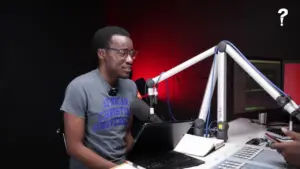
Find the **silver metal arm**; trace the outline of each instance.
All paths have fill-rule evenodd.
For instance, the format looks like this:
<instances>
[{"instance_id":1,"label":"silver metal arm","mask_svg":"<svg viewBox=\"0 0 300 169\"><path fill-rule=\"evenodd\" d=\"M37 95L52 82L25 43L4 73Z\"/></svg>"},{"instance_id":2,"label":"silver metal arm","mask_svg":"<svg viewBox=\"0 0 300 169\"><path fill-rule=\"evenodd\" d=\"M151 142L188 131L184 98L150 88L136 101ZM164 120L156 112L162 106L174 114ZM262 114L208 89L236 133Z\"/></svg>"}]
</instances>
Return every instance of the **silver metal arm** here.
<instances>
[{"instance_id":1,"label":"silver metal arm","mask_svg":"<svg viewBox=\"0 0 300 169\"><path fill-rule=\"evenodd\" d=\"M154 114L154 110L153 106L157 103L157 97L158 93L157 92L156 85L162 81L167 79L176 74L182 71L199 62L205 59L214 54L215 47L212 47L204 52L188 60L169 70L153 78L147 80L146 84L148 88L148 95L150 102L150 114Z\"/></svg>"},{"instance_id":2,"label":"silver metal arm","mask_svg":"<svg viewBox=\"0 0 300 169\"><path fill-rule=\"evenodd\" d=\"M227 141L228 137L228 130L229 126L227 122L227 75L227 61L226 54L225 52L218 49L218 53L217 57L218 63L218 84L217 103L217 138Z\"/></svg>"},{"instance_id":3,"label":"silver metal arm","mask_svg":"<svg viewBox=\"0 0 300 169\"><path fill-rule=\"evenodd\" d=\"M290 114L296 117L300 122L300 108L289 96L282 92L260 72L240 53L239 53L237 49L233 48L229 42L223 41L216 46L196 56L181 64L158 76L152 79L147 79L148 94L150 98L150 110L151 114L154 114L154 110L153 106L156 102L156 97L158 94L156 88L156 84L174 75L214 54L215 48L217 55L214 61L214 65L212 66L206 88L198 118L195 122L194 134L199 136L203 136L204 130L208 130L207 126L205 126L206 121L211 102L211 98L213 93L216 82L218 79L218 98L217 119L218 123L217 128L217 138L222 139L226 141L228 138L228 130L229 126L226 119L227 111L227 92L226 94L227 87L227 78L226 80L227 72L227 54L247 73L275 100L276 100L279 105Z\"/></svg>"},{"instance_id":4,"label":"silver metal arm","mask_svg":"<svg viewBox=\"0 0 300 169\"><path fill-rule=\"evenodd\" d=\"M222 139L226 141L228 138L227 132L229 127L228 123L226 121L226 114L227 116L226 107L227 104L226 99L227 94L226 93L226 71L227 73L226 64L226 53L250 76L277 102L279 106L280 106L289 113L300 121L300 111L299 107L289 96L284 93L279 91L275 85L271 82L259 71L240 53L235 49L226 41L222 41L217 47L218 51L217 60L217 67L218 73L217 77L218 83L218 107L217 112L218 114L217 119L218 123L217 128L217 138ZM211 80L212 76L216 77L212 67L209 79L207 83L205 94L202 103L198 118L195 122L194 134L199 136L203 136L205 131L210 130L205 125L208 113L208 109L213 91L214 86L216 82ZM213 83L213 85L210 84Z\"/></svg>"},{"instance_id":5,"label":"silver metal arm","mask_svg":"<svg viewBox=\"0 0 300 169\"><path fill-rule=\"evenodd\" d=\"M217 138L227 141L228 137L228 130L229 126L227 122L226 123L227 117L227 96L226 92L227 88L227 78L226 80L227 72L227 61L226 54L223 50L219 50L220 46L218 46L217 50L217 54L214 60L214 62L210 72L209 80L208 80L205 92L200 110L198 119L195 120L194 127L194 134L198 136L208 136L209 132L208 133L209 128L207 118L211 102L212 97L214 90L216 81L218 78L217 95L217 130Z\"/></svg>"},{"instance_id":6,"label":"silver metal arm","mask_svg":"<svg viewBox=\"0 0 300 169\"><path fill-rule=\"evenodd\" d=\"M194 127L194 135L201 136L202 136L205 134L204 132L207 116L210 110L210 108L212 96L214 92L216 82L218 73L217 70L217 64L218 59L214 58L213 64L211 68L205 91L199 113L198 119L195 120Z\"/></svg>"},{"instance_id":7,"label":"silver metal arm","mask_svg":"<svg viewBox=\"0 0 300 169\"><path fill-rule=\"evenodd\" d=\"M250 76L271 96L278 104L280 106L291 115L295 117L300 121L300 110L298 105L292 100L290 96L286 95L285 93L281 93L274 84L267 79L263 74L256 69L254 65L249 62L242 54L238 53L236 49L234 49L231 45L227 44L226 45L225 50L240 67Z\"/></svg>"}]
</instances>

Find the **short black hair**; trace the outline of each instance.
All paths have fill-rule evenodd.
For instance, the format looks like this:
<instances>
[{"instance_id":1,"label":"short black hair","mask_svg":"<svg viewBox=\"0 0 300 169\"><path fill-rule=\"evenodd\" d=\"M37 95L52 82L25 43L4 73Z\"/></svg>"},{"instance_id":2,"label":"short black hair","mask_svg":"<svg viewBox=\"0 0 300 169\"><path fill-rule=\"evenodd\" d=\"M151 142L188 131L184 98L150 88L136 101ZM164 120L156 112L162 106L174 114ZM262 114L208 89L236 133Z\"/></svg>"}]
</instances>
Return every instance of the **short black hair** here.
<instances>
[{"instance_id":1,"label":"short black hair","mask_svg":"<svg viewBox=\"0 0 300 169\"><path fill-rule=\"evenodd\" d=\"M109 26L102 28L96 31L96 32L94 35L92 43L92 47L93 51L98 52L99 47L100 48L105 49L103 48L108 48L109 46L110 41L113 35L120 35L130 37L129 31L128 33L124 28L123 28L116 26Z\"/></svg>"}]
</instances>

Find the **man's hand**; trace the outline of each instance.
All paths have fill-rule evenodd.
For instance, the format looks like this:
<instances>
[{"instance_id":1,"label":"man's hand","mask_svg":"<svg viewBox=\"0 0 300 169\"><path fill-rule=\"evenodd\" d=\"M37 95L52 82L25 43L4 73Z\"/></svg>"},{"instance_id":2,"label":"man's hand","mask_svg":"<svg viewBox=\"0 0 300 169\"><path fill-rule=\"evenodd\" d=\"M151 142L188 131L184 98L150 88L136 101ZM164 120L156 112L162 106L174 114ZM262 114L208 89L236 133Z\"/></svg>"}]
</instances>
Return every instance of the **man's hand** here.
<instances>
[{"instance_id":1,"label":"man's hand","mask_svg":"<svg viewBox=\"0 0 300 169\"><path fill-rule=\"evenodd\" d=\"M117 165L110 161L106 159L105 159L97 154L92 150L84 145L82 141L84 137L84 126L85 120L82 118L80 118L75 115L65 112L64 115L64 124L67 147L67 151L69 155L83 163L85 166L91 169L108 169L117 166Z\"/></svg>"},{"instance_id":2,"label":"man's hand","mask_svg":"<svg viewBox=\"0 0 300 169\"><path fill-rule=\"evenodd\" d=\"M285 128L282 128L282 131L294 141L289 142L275 143L271 145L271 147L278 150L289 164L296 165L294 166L300 167L300 133L295 133L297 132L290 131Z\"/></svg>"}]
</instances>

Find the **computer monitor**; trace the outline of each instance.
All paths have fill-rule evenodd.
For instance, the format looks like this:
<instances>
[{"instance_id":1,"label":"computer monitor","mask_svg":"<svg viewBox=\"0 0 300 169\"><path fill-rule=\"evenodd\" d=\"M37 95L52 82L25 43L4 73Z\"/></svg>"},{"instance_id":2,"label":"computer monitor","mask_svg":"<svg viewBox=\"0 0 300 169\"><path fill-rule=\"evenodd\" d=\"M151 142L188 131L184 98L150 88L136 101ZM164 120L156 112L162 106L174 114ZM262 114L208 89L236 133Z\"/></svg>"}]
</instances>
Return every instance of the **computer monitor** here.
<instances>
[{"instance_id":1,"label":"computer monitor","mask_svg":"<svg viewBox=\"0 0 300 169\"><path fill-rule=\"evenodd\" d=\"M234 63L233 69L233 101L234 99L233 108L233 113L235 117L255 118L256 120L258 117L258 113L262 113L264 112L269 113L277 110L280 108L274 99L251 77L241 68L238 64ZM278 59L250 59L249 61L266 77L275 85L280 88L282 87L282 61Z\"/></svg>"},{"instance_id":2,"label":"computer monitor","mask_svg":"<svg viewBox=\"0 0 300 169\"><path fill-rule=\"evenodd\" d=\"M284 92L290 96L296 103L296 104L300 105L300 64L300 60L298 61L284 61L283 64L283 88ZM288 113L284 112L285 113L284 118L286 121L290 117ZM300 124L300 120L299 122L298 120L293 118L293 123Z\"/></svg>"},{"instance_id":3,"label":"computer monitor","mask_svg":"<svg viewBox=\"0 0 300 169\"><path fill-rule=\"evenodd\" d=\"M299 105L300 105L300 59L298 62L286 61L283 65L284 78L283 82L284 80L283 86L284 84L284 92L291 96L294 101Z\"/></svg>"}]
</instances>

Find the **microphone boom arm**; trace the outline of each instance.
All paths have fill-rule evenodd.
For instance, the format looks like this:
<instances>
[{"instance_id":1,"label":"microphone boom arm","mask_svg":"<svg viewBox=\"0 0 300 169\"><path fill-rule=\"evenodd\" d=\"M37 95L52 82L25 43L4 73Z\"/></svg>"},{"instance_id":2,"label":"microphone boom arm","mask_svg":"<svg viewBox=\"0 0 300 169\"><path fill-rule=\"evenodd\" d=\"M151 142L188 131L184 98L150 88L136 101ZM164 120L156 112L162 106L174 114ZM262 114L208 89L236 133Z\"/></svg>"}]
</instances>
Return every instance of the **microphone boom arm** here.
<instances>
[{"instance_id":1,"label":"microphone boom arm","mask_svg":"<svg viewBox=\"0 0 300 169\"><path fill-rule=\"evenodd\" d=\"M184 70L201 61L214 54L215 47L213 47L208 50L188 60L165 72L153 78L149 79L146 81L146 85L148 89L148 95L150 102L150 114L154 114L154 104L157 104L157 94L158 96L157 87L156 89L157 84Z\"/></svg>"},{"instance_id":2,"label":"microphone boom arm","mask_svg":"<svg viewBox=\"0 0 300 169\"><path fill-rule=\"evenodd\" d=\"M295 117L300 121L300 108L289 96L284 93L279 91L273 83L271 82L260 72L240 53L234 48L226 41L221 41L217 46L213 47L206 51L188 60L160 75L154 78L147 80L146 84L148 88L148 95L150 99L150 110L151 114L154 114L154 109L153 107L156 102L158 93L157 92L156 85L160 82L167 79L176 74L205 59L215 53L214 66L212 66L206 88L199 114L198 118L195 122L194 134L199 136L203 136L205 125L210 105L212 95L215 85L215 84L218 79L218 98L217 119L218 123L217 128L217 138L227 141L228 137L228 130L229 126L226 120L227 111L226 113L227 98L226 88L227 80L227 57L226 59L227 54L251 77L277 102L280 107L281 107L291 115Z\"/></svg>"},{"instance_id":3,"label":"microphone boom arm","mask_svg":"<svg viewBox=\"0 0 300 169\"><path fill-rule=\"evenodd\" d=\"M171 69L166 72L151 79L148 79L147 81L147 85L148 87L152 87L160 82L165 80L178 73L186 69L203 60L214 54L214 51L216 47L213 47L204 52L184 62Z\"/></svg>"},{"instance_id":4,"label":"microphone boom arm","mask_svg":"<svg viewBox=\"0 0 300 169\"><path fill-rule=\"evenodd\" d=\"M254 65L253 65L245 58L240 54L230 45L226 44L226 51L239 66L250 76L277 102L277 104L281 107L291 115L295 117L300 121L300 109L298 105L291 99L291 97L284 93L279 91L279 89L271 82L260 72L256 69Z\"/></svg>"}]
</instances>

